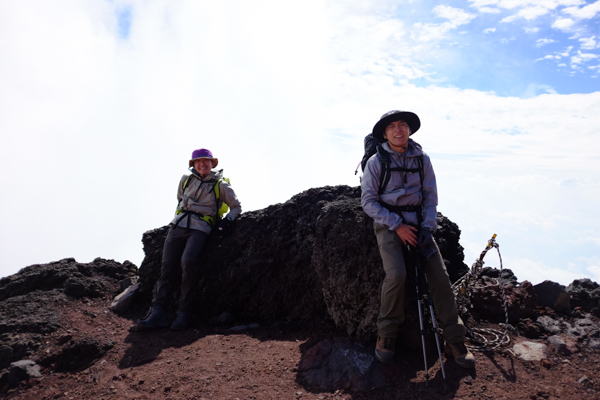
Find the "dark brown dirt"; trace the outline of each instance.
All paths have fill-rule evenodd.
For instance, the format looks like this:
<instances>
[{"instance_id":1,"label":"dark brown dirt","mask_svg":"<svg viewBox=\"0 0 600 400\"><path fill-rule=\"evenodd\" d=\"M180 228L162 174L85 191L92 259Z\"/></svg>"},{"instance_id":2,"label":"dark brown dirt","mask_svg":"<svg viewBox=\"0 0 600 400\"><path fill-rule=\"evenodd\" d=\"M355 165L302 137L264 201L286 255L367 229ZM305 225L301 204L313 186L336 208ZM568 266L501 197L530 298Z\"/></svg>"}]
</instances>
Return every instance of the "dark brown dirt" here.
<instances>
[{"instance_id":1,"label":"dark brown dirt","mask_svg":"<svg viewBox=\"0 0 600 400\"><path fill-rule=\"evenodd\" d=\"M509 352L477 353L477 369L464 371L451 361L445 363L449 390L444 391L439 361L430 370L430 386L426 387L422 361L399 360L399 365L406 369L405 380L393 387L353 393L348 391L320 392L305 386L297 370L303 352L322 340L343 335L326 322L305 324L283 322L237 332L223 328L200 324L194 329L179 333L163 330L151 332L130 332L133 321L142 316L144 310L137 308L122 317L108 311L109 299L73 300L59 306L63 328L47 336L32 358L38 360L56 353L70 342L87 338L96 338L101 344L112 340L116 343L105 355L76 372L56 372L52 365L42 368L43 378L31 380L0 395L4 399L398 399L464 399L600 399L600 353L583 349L570 356L551 355L541 362L529 362L516 358ZM513 336L511 344L528 339Z\"/></svg>"}]
</instances>

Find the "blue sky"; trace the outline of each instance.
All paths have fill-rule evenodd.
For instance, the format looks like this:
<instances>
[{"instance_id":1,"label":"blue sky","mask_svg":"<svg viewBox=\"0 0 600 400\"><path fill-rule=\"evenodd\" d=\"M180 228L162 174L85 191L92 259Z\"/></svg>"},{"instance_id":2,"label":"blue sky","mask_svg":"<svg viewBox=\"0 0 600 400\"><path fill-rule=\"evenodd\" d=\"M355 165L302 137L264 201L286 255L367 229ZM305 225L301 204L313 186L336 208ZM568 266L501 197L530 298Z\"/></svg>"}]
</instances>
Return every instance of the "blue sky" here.
<instances>
[{"instance_id":1,"label":"blue sky","mask_svg":"<svg viewBox=\"0 0 600 400\"><path fill-rule=\"evenodd\" d=\"M415 46L425 46L427 50L416 57L424 64L423 71L425 76L416 82L421 85L426 86L432 83L485 91L492 91L502 96L530 97L543 93L590 93L599 89L598 79L600 62L598 49L600 41L598 29L598 16L600 5L583 1L516 1L506 1L400 2L390 7L397 19L403 21L410 34L406 38Z\"/></svg>"},{"instance_id":2,"label":"blue sky","mask_svg":"<svg viewBox=\"0 0 600 400\"><path fill-rule=\"evenodd\" d=\"M176 185L194 148L211 148L232 181L246 212L281 202L310 187L360 184L353 171L361 158L363 138L382 114L392 109L408 109L419 114L423 125L415 138L431 156L438 180L440 211L459 225L467 263L471 264L492 234L497 232L505 267L513 270L519 279L538 283L546 279L566 284L584 276L600 282L600 233L597 200L600 196L600 77L600 1L564 0L390 1L334 1L308 0L301 3L261 0L255 2L134 0L64 2L26 0L18 2L0 1L0 153L0 277L11 274L26 266L73 257L84 263L99 257L142 263L142 232L169 223L176 204Z\"/></svg>"}]
</instances>

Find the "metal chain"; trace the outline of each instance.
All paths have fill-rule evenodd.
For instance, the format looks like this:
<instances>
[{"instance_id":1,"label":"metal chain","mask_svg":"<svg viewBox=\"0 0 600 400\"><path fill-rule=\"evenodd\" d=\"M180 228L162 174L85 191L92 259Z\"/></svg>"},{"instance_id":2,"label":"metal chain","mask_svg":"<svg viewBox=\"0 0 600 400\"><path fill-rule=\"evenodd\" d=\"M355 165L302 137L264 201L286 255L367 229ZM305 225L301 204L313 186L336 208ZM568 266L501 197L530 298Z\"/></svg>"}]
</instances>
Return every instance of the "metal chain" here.
<instances>
[{"instance_id":1,"label":"metal chain","mask_svg":"<svg viewBox=\"0 0 600 400\"><path fill-rule=\"evenodd\" d=\"M467 346L474 351L490 351L495 349L510 342L508 334L509 325L505 286L502 280L502 276L503 266L499 246L495 239L497 235L495 233L488 242L486 247L472 265L471 270L464 275L452 285L453 292L456 298L463 297L469 302L472 295L472 287L477 279L483 268L484 263L483 259L490 249L496 248L500 261L500 276L498 283L501 289L502 293L505 316L504 332L495 329L487 328L467 328L467 332L470 337L470 342L479 344L471 344ZM493 338L488 339L489 335Z\"/></svg>"}]
</instances>

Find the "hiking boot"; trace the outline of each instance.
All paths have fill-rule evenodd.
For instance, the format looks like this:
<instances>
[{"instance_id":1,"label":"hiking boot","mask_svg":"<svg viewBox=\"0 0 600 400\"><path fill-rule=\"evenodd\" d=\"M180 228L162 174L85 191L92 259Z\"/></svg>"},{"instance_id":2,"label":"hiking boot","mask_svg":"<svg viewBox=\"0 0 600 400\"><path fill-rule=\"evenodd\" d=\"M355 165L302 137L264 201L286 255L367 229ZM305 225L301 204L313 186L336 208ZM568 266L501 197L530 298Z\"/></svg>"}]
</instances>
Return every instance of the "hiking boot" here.
<instances>
[{"instance_id":1,"label":"hiking boot","mask_svg":"<svg viewBox=\"0 0 600 400\"><path fill-rule=\"evenodd\" d=\"M464 368L475 368L475 359L473 355L466 347L464 343L446 343L445 350L446 356L449 358L454 358L458 365Z\"/></svg>"},{"instance_id":2,"label":"hiking boot","mask_svg":"<svg viewBox=\"0 0 600 400\"><path fill-rule=\"evenodd\" d=\"M377 343L375 351L375 355L378 360L383 363L389 364L393 362L395 357L395 348L396 338L386 338L378 336Z\"/></svg>"},{"instance_id":3,"label":"hiking boot","mask_svg":"<svg viewBox=\"0 0 600 400\"><path fill-rule=\"evenodd\" d=\"M171 325L170 329L174 331L181 331L186 330L190 327L191 323L191 317L190 313L186 312L178 312L176 318Z\"/></svg>"},{"instance_id":4,"label":"hiking boot","mask_svg":"<svg viewBox=\"0 0 600 400\"><path fill-rule=\"evenodd\" d=\"M142 330L146 330L162 328L169 327L170 323L167 313L163 307L159 305L151 307L145 319L138 321L136 325L138 329Z\"/></svg>"}]
</instances>

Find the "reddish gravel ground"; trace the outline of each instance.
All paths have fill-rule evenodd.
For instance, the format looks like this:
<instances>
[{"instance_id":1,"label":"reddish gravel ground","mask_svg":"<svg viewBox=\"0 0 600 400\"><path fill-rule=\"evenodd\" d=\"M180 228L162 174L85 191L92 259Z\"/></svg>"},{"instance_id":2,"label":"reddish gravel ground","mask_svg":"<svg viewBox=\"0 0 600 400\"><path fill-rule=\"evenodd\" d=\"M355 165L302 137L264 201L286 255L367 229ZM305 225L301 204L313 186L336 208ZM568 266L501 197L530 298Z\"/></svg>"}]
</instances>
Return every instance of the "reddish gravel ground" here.
<instances>
[{"instance_id":1,"label":"reddish gravel ground","mask_svg":"<svg viewBox=\"0 0 600 400\"><path fill-rule=\"evenodd\" d=\"M77 372L54 372L52 366L42 368L43 378L34 379L0 395L5 399L382 399L600 399L600 354L583 349L568 357L552 354L543 362L529 362L516 358L509 352L477 353L477 369L463 371L451 361L445 363L449 389L443 390L439 361L430 369L431 384L427 388L421 362L398 361L407 373L397 386L363 392L338 391L324 392L307 387L300 377L297 368L303 352L322 340L343 335L326 322L308 324L280 323L237 332L207 325L179 333L163 330L152 332L130 332L133 321L142 316L143 310L138 308L121 317L108 311L109 299L72 301L61 308L63 330L48 335L34 356L34 360L56 353L71 340L94 337L101 343L115 341L114 347L90 366ZM511 344L528 339L513 337Z\"/></svg>"}]
</instances>

